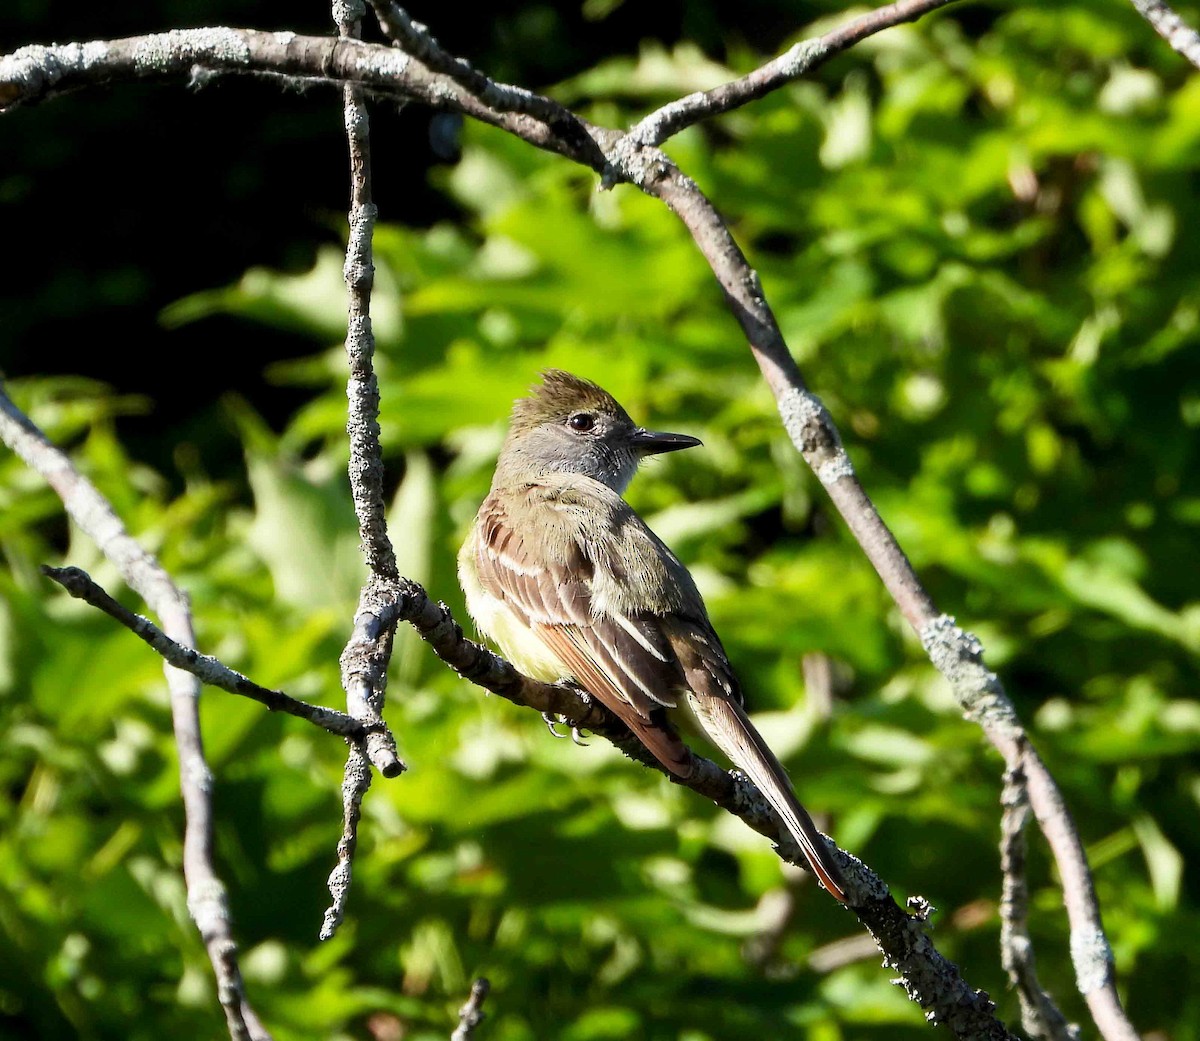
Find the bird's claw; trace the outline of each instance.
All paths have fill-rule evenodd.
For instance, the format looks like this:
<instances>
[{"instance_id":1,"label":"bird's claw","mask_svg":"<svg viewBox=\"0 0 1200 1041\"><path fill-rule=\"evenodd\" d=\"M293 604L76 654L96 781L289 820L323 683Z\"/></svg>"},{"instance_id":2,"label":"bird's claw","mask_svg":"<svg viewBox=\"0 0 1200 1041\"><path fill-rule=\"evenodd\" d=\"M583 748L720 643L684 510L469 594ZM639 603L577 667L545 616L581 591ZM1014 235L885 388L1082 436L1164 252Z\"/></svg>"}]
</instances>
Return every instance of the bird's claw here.
<instances>
[{"instance_id":1,"label":"bird's claw","mask_svg":"<svg viewBox=\"0 0 1200 1041\"><path fill-rule=\"evenodd\" d=\"M549 712L542 712L542 718L549 732L553 737L561 739L569 736L574 743L581 747L586 747L587 743L582 737L581 729L572 724L568 718L560 714ZM569 734L559 732L558 726L569 726Z\"/></svg>"},{"instance_id":2,"label":"bird's claw","mask_svg":"<svg viewBox=\"0 0 1200 1041\"><path fill-rule=\"evenodd\" d=\"M565 722L564 717L548 711L540 714L551 736L560 739L565 739L568 735L560 732L555 728Z\"/></svg>"}]
</instances>

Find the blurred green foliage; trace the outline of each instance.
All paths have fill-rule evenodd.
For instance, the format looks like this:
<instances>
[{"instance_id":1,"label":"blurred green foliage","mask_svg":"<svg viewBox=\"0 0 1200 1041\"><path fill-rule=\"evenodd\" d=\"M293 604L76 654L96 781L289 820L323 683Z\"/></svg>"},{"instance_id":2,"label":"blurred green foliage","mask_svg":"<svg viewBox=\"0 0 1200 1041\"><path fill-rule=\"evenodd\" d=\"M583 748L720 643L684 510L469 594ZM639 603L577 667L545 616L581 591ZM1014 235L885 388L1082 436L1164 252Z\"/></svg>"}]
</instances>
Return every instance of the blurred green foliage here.
<instances>
[{"instance_id":1,"label":"blurred green foliage","mask_svg":"<svg viewBox=\"0 0 1200 1041\"><path fill-rule=\"evenodd\" d=\"M942 608L979 633L1065 792L1088 847L1128 1006L1138 1028L1181 1041L1200 1037L1196 958L1200 703L1197 697L1200 347L1200 82L1125 5L1096 1L1033 9L993 4L983 27L943 15L870 40L820 73L667 146L732 221L807 376L839 422L864 482ZM510 402L548 365L597 378L644 421L702 436L706 448L651 464L630 499L694 571L768 738L788 763L806 804L904 896L920 892L940 907L935 942L1017 1022L997 956L999 760L966 722L786 438L714 281L677 220L631 188L597 194L595 177L488 129L467 127L462 162L436 176L464 218L424 230L378 228L375 317L393 536L404 570L464 617L452 556L487 485ZM315 942L339 825L340 743L300 722L209 690L202 711L216 783L217 835L253 1002L279 1037L445 1037L474 974L492 978L486 1039L922 1038L928 1029L873 956L831 967L826 946L858 933L855 922L809 884L785 877L767 842L595 740L587 750L549 739L536 715L480 695L406 633L399 639L387 712L411 771L367 796L349 920L331 943ZM180 870L181 814L166 692L156 659L127 632L46 587L35 566L64 558L117 592L119 581L38 480L7 454L0 462L0 698L0 1023L48 1037L217 1037L223 1031L204 950L188 919ZM362 574L345 477L341 257L330 251L301 278L253 270L235 286L182 299L164 319L197 323L216 313L303 331L317 347L271 375L312 395L280 434L237 397L224 410L246 448L246 488L207 476L200 444L177 449L179 493L124 454L114 419L148 405L78 379L27 380L11 388L24 407L74 457L192 596L202 648L268 685L337 705L337 662ZM685 46L603 64L558 89L594 119L621 124L654 104L756 65L763 57L731 46L726 69ZM1072 1018L1087 1019L1072 982L1065 918L1053 869L1035 836L1030 865L1040 973ZM806 702L800 661L814 651L833 659L838 697L830 719ZM797 909L770 958L753 957L783 889Z\"/></svg>"}]
</instances>

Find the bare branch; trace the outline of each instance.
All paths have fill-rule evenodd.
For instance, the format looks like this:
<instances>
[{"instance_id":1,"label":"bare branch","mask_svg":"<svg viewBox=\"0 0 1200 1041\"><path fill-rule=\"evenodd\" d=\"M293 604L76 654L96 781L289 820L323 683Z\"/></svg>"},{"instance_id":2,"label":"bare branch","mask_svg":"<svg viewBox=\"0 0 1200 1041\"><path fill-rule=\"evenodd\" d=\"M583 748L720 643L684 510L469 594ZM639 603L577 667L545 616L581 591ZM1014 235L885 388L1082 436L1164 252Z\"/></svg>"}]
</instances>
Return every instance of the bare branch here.
<instances>
[{"instance_id":1,"label":"bare branch","mask_svg":"<svg viewBox=\"0 0 1200 1041\"><path fill-rule=\"evenodd\" d=\"M486 978L480 977L474 981L467 1001L459 1011L459 1023L451 1036L451 1041L470 1041L474 1036L475 1028L479 1026L485 1017L483 1010L483 1004L490 991L490 983Z\"/></svg>"},{"instance_id":2,"label":"bare branch","mask_svg":"<svg viewBox=\"0 0 1200 1041\"><path fill-rule=\"evenodd\" d=\"M198 703L201 689L199 679L168 664L164 668L170 694L174 733L179 755L181 793L185 811L184 872L189 912L202 937L215 974L218 996L226 1017L227 1028L233 1041L269 1041L270 1037L246 998L224 887L212 864L212 777L205 758L199 722ZM12 402L0 382L0 437L31 469L43 476L60 498L68 514L114 564L126 582L154 609L177 644L195 645L188 599L150 553L133 539L103 496Z\"/></svg>"},{"instance_id":3,"label":"bare branch","mask_svg":"<svg viewBox=\"0 0 1200 1041\"><path fill-rule=\"evenodd\" d=\"M373 762L384 776L394 776L406 768L396 755L396 748L389 731L375 729L383 726L381 715L396 622L389 611L380 609L381 598L376 581L372 581L362 592L352 634L341 656L342 683L347 695L347 707L350 714L372 730L364 747L351 746L345 767L342 786L343 830L337 846L337 862L327 882L333 902L326 911L319 935L321 939L331 939L343 919L351 881L353 856L357 846L357 828L361 815L361 803L372 780L369 764ZM379 765L394 761L397 768L390 771ZM387 741L377 740L380 733L387 733Z\"/></svg>"},{"instance_id":4,"label":"bare branch","mask_svg":"<svg viewBox=\"0 0 1200 1041\"><path fill-rule=\"evenodd\" d=\"M1131 0L1135 8L1152 26L1171 48L1188 60L1196 68L1200 69L1200 33L1187 24L1169 5L1161 0Z\"/></svg>"},{"instance_id":5,"label":"bare branch","mask_svg":"<svg viewBox=\"0 0 1200 1041\"><path fill-rule=\"evenodd\" d=\"M1027 930L1028 894L1025 870L1026 864L1025 828L1031 814L1024 776L1010 770L1006 775L1001 802L1004 808L1001 826L1001 863L1003 883L1000 905L1002 964L1018 994L1022 1011L1022 1024L1030 1036L1041 1041L1079 1041L1080 1034L1077 1027L1067 1022L1049 994L1043 989L1038 979L1032 941Z\"/></svg>"},{"instance_id":6,"label":"bare branch","mask_svg":"<svg viewBox=\"0 0 1200 1041\"><path fill-rule=\"evenodd\" d=\"M352 747L345 766L342 786L343 816L343 829L336 849L337 863L326 881L332 902L325 911L319 937L323 940L331 939L343 920L352 878L353 858L357 848L357 830L361 817L361 803L372 782L370 764L359 747Z\"/></svg>"},{"instance_id":7,"label":"bare branch","mask_svg":"<svg viewBox=\"0 0 1200 1041\"><path fill-rule=\"evenodd\" d=\"M378 420L379 390L372 362L375 346L369 309L374 278L372 238L377 211L371 196L369 118L362 87L349 82L343 86L343 112L349 152L351 193L348 238L344 274L349 299L346 350L349 370L347 431L350 447L349 480L359 526L361 546L370 576L360 595L353 631L340 660L349 713L375 730L366 743L366 757L360 747L350 747L342 783L343 829L337 848L337 863L327 882L332 901L325 913L319 938L330 939L342 921L349 893L362 801L372 780L368 762L385 763L394 775L403 769L390 733L382 724L388 665L393 647L394 624L376 625L376 582L398 579L397 563L384 516L382 452ZM364 0L333 0L333 16L342 40L358 40L365 8Z\"/></svg>"},{"instance_id":8,"label":"bare branch","mask_svg":"<svg viewBox=\"0 0 1200 1041\"><path fill-rule=\"evenodd\" d=\"M998 677L983 665L980 641L954 625L953 619L939 613L908 560L859 481L828 411L806 386L761 289L760 281L709 199L657 149L633 149L626 140L611 150L612 169L670 207L688 228L714 274L777 403L781 418L793 443L819 479L907 621L918 634L933 664L947 678L967 717L978 723L989 742L1001 752L1009 769L1023 769L1032 808L1058 864L1070 926L1077 985L1106 1041L1131 1041L1137 1037L1117 996L1113 963L1083 846L1057 785L1032 746Z\"/></svg>"},{"instance_id":9,"label":"bare branch","mask_svg":"<svg viewBox=\"0 0 1200 1041\"><path fill-rule=\"evenodd\" d=\"M821 36L802 41L774 59L744 76L704 92L697 92L671 102L645 117L629 130L628 137L636 146L658 146L687 127L708 118L730 111L762 97L793 81L869 36L902 23L914 20L955 0L898 0L892 3L863 15Z\"/></svg>"},{"instance_id":10,"label":"bare branch","mask_svg":"<svg viewBox=\"0 0 1200 1041\"><path fill-rule=\"evenodd\" d=\"M346 348L349 373L347 384L347 431L350 450L348 473L364 557L371 576L360 597L354 629L341 658L342 675L351 713L376 729L380 726L393 628L372 626L373 581L395 581L399 574L384 515L383 479L384 469L378 420L379 390L372 362L375 346L369 307L374 278L372 239L377 212L371 197L371 169L369 139L369 120L362 89L352 83L343 86L344 124L347 136L351 178L349 229L344 275L349 296ZM394 776L402 770L390 732L379 728L367 741L367 757L386 776ZM356 36L361 30L361 19L366 10L361 0L334 0L334 14L343 37Z\"/></svg>"},{"instance_id":11,"label":"bare branch","mask_svg":"<svg viewBox=\"0 0 1200 1041\"><path fill-rule=\"evenodd\" d=\"M922 642L935 667L947 678L967 717L979 725L990 742L1001 753L1012 776L1024 776L1029 803L1058 866L1071 933L1070 942L1077 988L1084 998L1105 1041L1135 1041L1138 1037L1124 1010L1116 990L1113 956L1104 930L1084 845L1056 782L1034 748L997 676L984 666L982 646L976 637L955 625L952 618L938 614L918 629Z\"/></svg>"},{"instance_id":12,"label":"bare branch","mask_svg":"<svg viewBox=\"0 0 1200 1041\"><path fill-rule=\"evenodd\" d=\"M742 956L747 963L761 970L769 968L777 959L781 948L801 908L800 889L810 876L790 865L783 867L781 883L763 893L755 910L755 915L760 924L756 931L742 945ZM858 933L852 938L865 945L869 955L874 956L878 948L869 936Z\"/></svg>"},{"instance_id":13,"label":"bare branch","mask_svg":"<svg viewBox=\"0 0 1200 1041\"><path fill-rule=\"evenodd\" d=\"M398 576L395 555L385 526L383 491L383 466L378 419L379 389L372 362L375 346L370 314L370 302L374 279L372 236L378 211L372 200L369 119L362 88L351 83L343 86L344 122L350 160L351 194L348 241L344 271L349 300L346 348L349 371L347 387L348 409L347 429L350 445L349 477L364 556L370 574L393 580ZM362 1L337 0L333 6L343 38L356 38L361 30ZM355 8L352 23L346 15L349 7Z\"/></svg>"},{"instance_id":14,"label":"bare branch","mask_svg":"<svg viewBox=\"0 0 1200 1041\"><path fill-rule=\"evenodd\" d=\"M368 732L362 722L342 712L295 699L281 691L263 687L214 658L182 645L168 637L151 621L126 608L114 599L85 572L77 567L56 568L42 565L41 572L60 585L71 595L104 612L127 628L151 647L170 665L192 674L202 683L257 701L272 711L280 711L306 720L334 734L357 742L365 739Z\"/></svg>"},{"instance_id":15,"label":"bare branch","mask_svg":"<svg viewBox=\"0 0 1200 1041\"><path fill-rule=\"evenodd\" d=\"M859 962L876 959L879 947L869 935L855 934L832 942L814 950L808 955L807 963L814 972L822 976L828 975L840 968Z\"/></svg>"},{"instance_id":16,"label":"bare branch","mask_svg":"<svg viewBox=\"0 0 1200 1041\"><path fill-rule=\"evenodd\" d=\"M813 651L805 654L801 662L806 702L810 712L823 721L828 721L833 713L835 694L834 664L832 658L823 652Z\"/></svg>"}]
</instances>

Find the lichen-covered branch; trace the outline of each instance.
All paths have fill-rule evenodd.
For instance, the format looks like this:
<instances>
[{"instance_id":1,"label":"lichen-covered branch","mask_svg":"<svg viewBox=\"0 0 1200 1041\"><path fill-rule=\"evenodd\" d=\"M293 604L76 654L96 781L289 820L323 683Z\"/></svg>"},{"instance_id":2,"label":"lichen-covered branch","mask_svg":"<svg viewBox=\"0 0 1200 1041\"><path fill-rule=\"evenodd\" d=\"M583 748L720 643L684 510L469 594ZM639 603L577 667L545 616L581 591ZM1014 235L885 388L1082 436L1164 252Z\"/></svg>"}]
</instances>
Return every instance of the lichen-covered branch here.
<instances>
[{"instance_id":1,"label":"lichen-covered branch","mask_svg":"<svg viewBox=\"0 0 1200 1041\"><path fill-rule=\"evenodd\" d=\"M372 199L369 118L362 86L347 82L343 87L343 117L350 163L349 230L344 271L348 295L347 358L347 433L350 447L349 482L359 527L361 547L370 576L361 593L351 636L340 659L349 714L373 730L364 746L350 746L342 782L343 828L337 847L337 862L327 882L331 897L319 934L322 940L331 938L343 919L350 888L362 801L371 783L370 763L386 762L385 777L403 771L390 731L381 725L395 625L378 624L374 605L378 583L396 581L398 570L385 519L383 491L384 468L378 420L379 390L372 359L376 348L369 311L374 277L372 240L377 211ZM364 0L334 0L332 12L341 40L358 40L365 8Z\"/></svg>"},{"instance_id":2,"label":"lichen-covered branch","mask_svg":"<svg viewBox=\"0 0 1200 1041\"><path fill-rule=\"evenodd\" d=\"M1031 814L1025 778L1011 771L1006 776L1001 801L1003 807L1000 851L1003 880L1000 907L1002 964L1018 995L1022 1011L1022 1025L1028 1034L1039 1041L1079 1041L1080 1033L1077 1027L1067 1022L1049 994L1042 988L1036 972L1036 960L1028 927L1028 890L1025 867L1026 848L1025 831Z\"/></svg>"},{"instance_id":3,"label":"lichen-covered branch","mask_svg":"<svg viewBox=\"0 0 1200 1041\"><path fill-rule=\"evenodd\" d=\"M1058 866L1071 934L1070 942L1077 988L1084 998L1105 1041L1137 1041L1138 1036L1124 1011L1117 993L1112 952L1106 937L1083 843L1058 786L1021 725L1020 720L998 677L984 665L982 645L976 637L957 626L951 617L937 614L924 623L918 631L930 660L947 679L966 716L979 725L986 737L1001 754L1012 777L1024 777L1027 799Z\"/></svg>"},{"instance_id":4,"label":"lichen-covered branch","mask_svg":"<svg viewBox=\"0 0 1200 1041\"><path fill-rule=\"evenodd\" d=\"M413 20L403 8L390 0L369 0L383 32L405 52L420 61L433 71L446 75L494 111L528 114L549 125L559 124L555 129L561 133L564 125L576 122L577 117L567 109L551 99L520 87L495 82L476 69L467 61L446 51L431 34L426 26Z\"/></svg>"},{"instance_id":5,"label":"lichen-covered branch","mask_svg":"<svg viewBox=\"0 0 1200 1041\"><path fill-rule=\"evenodd\" d=\"M560 135L552 125L525 113L492 108L449 76L435 72L402 50L347 37L320 37L213 26L104 41L28 46L0 57L0 113L85 88L135 81L169 81L202 83L220 74L259 76L301 88L315 84L336 85L357 84L373 95L421 102L439 110L456 111L512 132L535 146L573 158L600 170L604 158L594 146L587 123L576 119L568 136Z\"/></svg>"},{"instance_id":6,"label":"lichen-covered branch","mask_svg":"<svg viewBox=\"0 0 1200 1041\"><path fill-rule=\"evenodd\" d=\"M697 186L656 149L632 148L626 142L612 151L624 178L669 206L688 228L710 266L772 392L788 435L823 486L907 621L918 634L933 664L947 678L967 717L978 723L989 742L1004 756L1008 770L1023 770L1035 816L1059 867L1071 931L1077 985L1106 1041L1132 1041L1137 1035L1123 1010L1116 990L1114 966L1081 839L1055 781L1032 746L999 679L983 665L981 644L939 611L857 477L829 412L807 386L784 340L759 281L719 214Z\"/></svg>"}]
</instances>

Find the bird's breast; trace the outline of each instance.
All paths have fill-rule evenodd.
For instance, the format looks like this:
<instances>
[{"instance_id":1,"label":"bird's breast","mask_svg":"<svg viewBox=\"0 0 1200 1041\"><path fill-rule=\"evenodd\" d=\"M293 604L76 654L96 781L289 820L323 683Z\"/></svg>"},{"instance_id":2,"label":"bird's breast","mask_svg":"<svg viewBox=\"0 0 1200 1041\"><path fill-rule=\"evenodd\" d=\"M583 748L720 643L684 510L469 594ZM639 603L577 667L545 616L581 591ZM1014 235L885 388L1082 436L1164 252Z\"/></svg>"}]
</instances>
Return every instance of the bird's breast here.
<instances>
[{"instance_id":1,"label":"bird's breast","mask_svg":"<svg viewBox=\"0 0 1200 1041\"><path fill-rule=\"evenodd\" d=\"M480 633L493 642L517 670L536 680L551 683L571 676L571 671L504 601L487 591L479 580L475 561L476 535L474 531L464 544L458 556L458 572L468 611Z\"/></svg>"}]
</instances>

